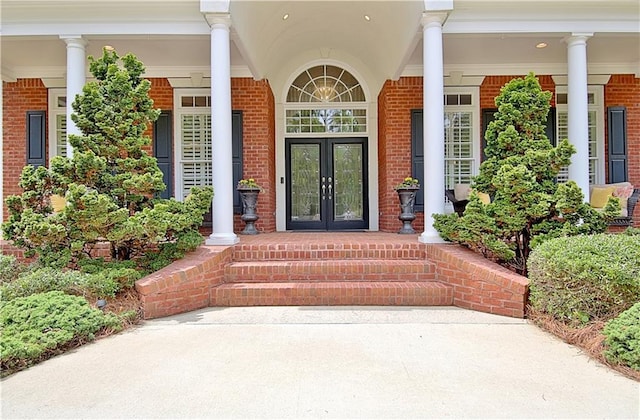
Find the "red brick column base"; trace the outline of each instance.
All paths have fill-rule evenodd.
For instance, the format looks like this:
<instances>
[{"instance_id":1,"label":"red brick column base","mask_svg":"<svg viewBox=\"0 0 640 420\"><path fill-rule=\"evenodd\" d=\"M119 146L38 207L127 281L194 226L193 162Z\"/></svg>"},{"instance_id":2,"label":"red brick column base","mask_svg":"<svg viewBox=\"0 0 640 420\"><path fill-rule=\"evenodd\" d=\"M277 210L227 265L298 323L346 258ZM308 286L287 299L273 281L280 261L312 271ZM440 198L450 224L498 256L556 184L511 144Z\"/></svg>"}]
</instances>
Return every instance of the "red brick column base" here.
<instances>
[{"instance_id":1,"label":"red brick column base","mask_svg":"<svg viewBox=\"0 0 640 420\"><path fill-rule=\"evenodd\" d=\"M524 318L528 297L529 283L528 279L486 259L482 256L458 245L448 244L427 244L427 255L436 266L436 280L454 286L454 299L453 304L458 307L494 314L520 318Z\"/></svg>"}]
</instances>

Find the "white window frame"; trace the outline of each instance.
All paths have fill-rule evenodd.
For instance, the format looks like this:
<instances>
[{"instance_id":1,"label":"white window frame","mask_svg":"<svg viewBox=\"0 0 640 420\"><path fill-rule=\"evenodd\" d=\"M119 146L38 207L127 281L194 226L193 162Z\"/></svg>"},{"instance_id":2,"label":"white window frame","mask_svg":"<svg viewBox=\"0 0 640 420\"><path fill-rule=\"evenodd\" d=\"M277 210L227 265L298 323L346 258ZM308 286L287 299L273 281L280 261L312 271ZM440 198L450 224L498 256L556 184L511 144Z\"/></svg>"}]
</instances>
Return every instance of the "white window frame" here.
<instances>
[{"instance_id":1,"label":"white window frame","mask_svg":"<svg viewBox=\"0 0 640 420\"><path fill-rule=\"evenodd\" d=\"M52 158L58 155L58 142L57 138L58 126L57 127L58 116L64 115L66 121L66 107L58 107L58 98L68 96L65 88L50 88L48 91L48 163L50 164Z\"/></svg>"},{"instance_id":2,"label":"white window frame","mask_svg":"<svg viewBox=\"0 0 640 420\"><path fill-rule=\"evenodd\" d=\"M605 143L604 102L604 85L588 85L588 94L592 94L594 99L594 104L588 104L588 112L595 112L596 136L596 150L597 156L595 157L596 163L595 184L604 184L606 177ZM568 113L568 104L558 104L556 101L556 142L563 140L559 135L558 131L559 123L559 116L561 112ZM567 85L560 85L556 87L556 95L561 94L568 94ZM592 161L592 155L588 158Z\"/></svg>"},{"instance_id":3,"label":"white window frame","mask_svg":"<svg viewBox=\"0 0 640 420\"><path fill-rule=\"evenodd\" d=\"M481 156L481 134L482 128L480 125L480 94L478 86L470 86L468 87L445 87L443 101L445 101L444 110L445 113L454 112L462 112L471 113L471 147L472 149L470 159L472 162L471 176L478 176ZM471 105L446 105L446 95L471 95ZM445 186L446 184L446 173L445 175ZM447 157L443 155L443 160Z\"/></svg>"},{"instance_id":4,"label":"white window frame","mask_svg":"<svg viewBox=\"0 0 640 420\"><path fill-rule=\"evenodd\" d=\"M211 89L199 89L185 88L183 89L174 89L174 119L173 123L175 143L174 153L175 185L174 198L179 201L184 201L183 193L184 189L183 180L183 170L182 149L183 145L182 136L181 123L183 115L192 115L196 114L205 115L211 115L211 107L182 107L181 96L211 96ZM212 145L214 140L212 137Z\"/></svg>"}]
</instances>

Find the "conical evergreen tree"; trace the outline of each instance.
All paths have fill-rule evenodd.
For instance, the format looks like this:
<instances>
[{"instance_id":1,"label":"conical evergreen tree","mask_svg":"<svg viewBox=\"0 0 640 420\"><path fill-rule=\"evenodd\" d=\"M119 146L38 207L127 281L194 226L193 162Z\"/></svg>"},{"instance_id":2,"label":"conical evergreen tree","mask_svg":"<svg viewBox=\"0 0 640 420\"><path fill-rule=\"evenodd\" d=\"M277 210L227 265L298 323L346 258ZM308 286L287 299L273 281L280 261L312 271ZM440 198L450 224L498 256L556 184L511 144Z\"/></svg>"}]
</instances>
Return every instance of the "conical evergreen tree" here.
<instances>
[{"instance_id":1,"label":"conical evergreen tree","mask_svg":"<svg viewBox=\"0 0 640 420\"><path fill-rule=\"evenodd\" d=\"M613 198L603 214L599 213L583 202L584 195L574 182L557 183L556 179L561 168L569 164L571 155L576 151L565 138L554 148L545 134L545 124L550 106L551 92L543 92L537 78L531 73L524 78L516 78L504 86L495 101L498 110L486 133L487 146L485 150L487 159L481 164L479 174L473 181L471 199L462 218L456 214L444 215L434 215L435 221L434 225L444 239L462 244L521 273L526 275L526 263L532 247L538 242L550 237L601 232L605 230L610 219L619 212L619 203ZM488 193L492 198L491 203L483 204L474 191Z\"/></svg>"},{"instance_id":2,"label":"conical evergreen tree","mask_svg":"<svg viewBox=\"0 0 640 420\"><path fill-rule=\"evenodd\" d=\"M83 134L68 136L73 150L72 158L57 156L52 159L50 168L26 166L19 181L24 194L6 198L11 218L3 225L5 237L31 253L37 253L47 264L76 266L82 259L91 257L96 246L103 243L109 243L112 260L134 260L152 269L180 256L203 241L198 229L211 203L212 188L194 189L184 203L156 198L165 188L156 160L147 154L151 140L145 133L159 114L149 96L150 82L142 78L144 66L132 53L119 58L115 51L104 49L101 59L90 58L90 69L96 80L86 84L74 101L72 119ZM54 195L64 196L67 204L62 210L55 212L51 200Z\"/></svg>"}]
</instances>

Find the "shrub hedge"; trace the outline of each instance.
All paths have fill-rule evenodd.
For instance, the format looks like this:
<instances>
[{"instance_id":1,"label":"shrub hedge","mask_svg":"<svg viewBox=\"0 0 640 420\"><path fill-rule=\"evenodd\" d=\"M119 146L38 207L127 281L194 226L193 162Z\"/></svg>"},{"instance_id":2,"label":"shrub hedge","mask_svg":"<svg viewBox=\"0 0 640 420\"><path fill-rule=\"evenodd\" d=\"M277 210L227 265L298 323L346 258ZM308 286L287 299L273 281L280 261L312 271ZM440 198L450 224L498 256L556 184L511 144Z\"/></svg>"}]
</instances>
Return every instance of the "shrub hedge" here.
<instances>
[{"instance_id":1,"label":"shrub hedge","mask_svg":"<svg viewBox=\"0 0 640 420\"><path fill-rule=\"evenodd\" d=\"M606 320L614 317L640 300L640 235L621 235L599 234L551 239L535 248L529 259L530 303L535 308L551 315L557 319L572 324L583 324L591 320L599 319Z\"/></svg>"}]
</instances>

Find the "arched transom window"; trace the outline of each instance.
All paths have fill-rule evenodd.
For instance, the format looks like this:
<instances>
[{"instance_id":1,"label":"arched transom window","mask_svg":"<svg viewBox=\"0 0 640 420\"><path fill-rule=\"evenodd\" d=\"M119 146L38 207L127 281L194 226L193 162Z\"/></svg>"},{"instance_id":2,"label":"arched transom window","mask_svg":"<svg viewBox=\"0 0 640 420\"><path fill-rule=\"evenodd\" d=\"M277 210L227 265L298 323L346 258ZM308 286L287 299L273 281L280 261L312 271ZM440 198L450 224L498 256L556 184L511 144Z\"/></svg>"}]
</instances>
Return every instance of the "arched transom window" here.
<instances>
[{"instance_id":1,"label":"arched transom window","mask_svg":"<svg viewBox=\"0 0 640 420\"><path fill-rule=\"evenodd\" d=\"M289 88L286 99L286 133L291 134L330 133L363 133L367 131L366 102L364 91L358 80L349 71L333 65L318 65L303 71L293 82Z\"/></svg>"}]
</instances>

